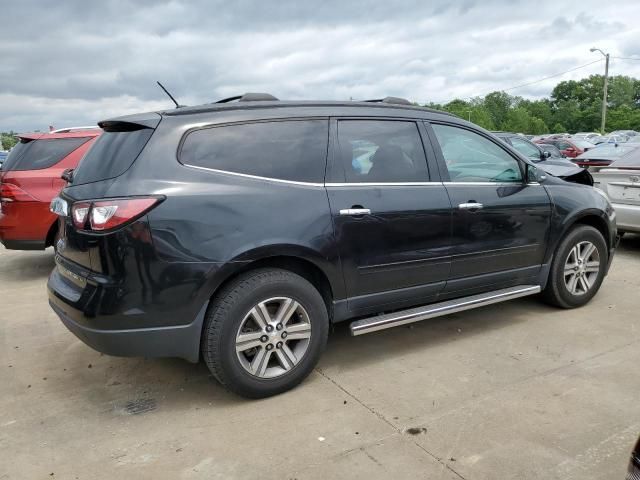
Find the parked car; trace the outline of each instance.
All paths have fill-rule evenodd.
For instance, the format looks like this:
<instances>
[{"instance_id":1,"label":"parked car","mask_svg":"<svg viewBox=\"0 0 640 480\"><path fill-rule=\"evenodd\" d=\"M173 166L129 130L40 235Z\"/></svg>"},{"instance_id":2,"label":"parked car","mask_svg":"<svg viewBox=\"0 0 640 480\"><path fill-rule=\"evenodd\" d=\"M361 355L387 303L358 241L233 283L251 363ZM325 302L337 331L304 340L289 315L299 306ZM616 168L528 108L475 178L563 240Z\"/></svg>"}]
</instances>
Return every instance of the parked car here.
<instances>
[{"instance_id":1,"label":"parked car","mask_svg":"<svg viewBox=\"0 0 640 480\"><path fill-rule=\"evenodd\" d=\"M597 167L603 167L609 165L616 160L633 151L640 149L640 144L623 144L619 145L613 144L602 144L580 155L574 159L574 162L581 167L589 167L591 172L597 171Z\"/></svg>"},{"instance_id":2,"label":"parked car","mask_svg":"<svg viewBox=\"0 0 640 480\"><path fill-rule=\"evenodd\" d=\"M582 140L593 141L591 140L600 136L600 134L595 132L579 132L573 135L572 134L572 138L580 139Z\"/></svg>"},{"instance_id":3,"label":"parked car","mask_svg":"<svg viewBox=\"0 0 640 480\"><path fill-rule=\"evenodd\" d=\"M8 152L3 150L1 151L0 152L0 171L2 168L2 166L4 162L8 156Z\"/></svg>"},{"instance_id":4,"label":"parked car","mask_svg":"<svg viewBox=\"0 0 640 480\"><path fill-rule=\"evenodd\" d=\"M71 182L51 204L59 215L62 235L57 243L56 265L48 280L49 302L61 320L78 338L97 350L118 356L181 357L194 362L202 357L216 379L232 391L253 398L277 394L295 386L312 371L326 343L330 324L349 320L353 336L540 292L546 300L565 309L584 305L598 292L616 248L615 214L606 196L594 187L570 183L538 170L535 164L485 130L455 116L392 98L375 102L282 102L267 94L247 94L218 103L110 119L99 123L105 131L74 173Z\"/></svg>"},{"instance_id":5,"label":"parked car","mask_svg":"<svg viewBox=\"0 0 640 480\"><path fill-rule=\"evenodd\" d=\"M49 211L50 202L59 192L66 182L60 177L65 169L74 168L101 132L98 128L88 130L75 130L65 133L36 133L19 135L19 142L11 151L0 172L0 242L8 249L29 250L42 249L53 245L57 232L57 216Z\"/></svg>"},{"instance_id":6,"label":"parked car","mask_svg":"<svg viewBox=\"0 0 640 480\"><path fill-rule=\"evenodd\" d=\"M640 232L640 148L637 148L622 156L606 167L593 174L597 187L607 194L616 212L618 228L620 232Z\"/></svg>"},{"instance_id":7,"label":"parked car","mask_svg":"<svg viewBox=\"0 0 640 480\"><path fill-rule=\"evenodd\" d=\"M559 158L566 159L566 156L562 154L562 153L555 145L542 143L540 144L535 144L545 152L549 152L550 156L550 158L557 159Z\"/></svg>"},{"instance_id":8,"label":"parked car","mask_svg":"<svg viewBox=\"0 0 640 480\"><path fill-rule=\"evenodd\" d=\"M551 137L544 140L544 143L555 145L566 157L573 158L596 146L590 142L584 140L565 138L555 138ZM537 143L542 143L542 141L538 141Z\"/></svg>"},{"instance_id":9,"label":"parked car","mask_svg":"<svg viewBox=\"0 0 640 480\"><path fill-rule=\"evenodd\" d=\"M555 157L549 149L543 149L542 144L538 145L528 140L517 134L505 132L494 132L496 136L515 149L520 153L536 164L537 168L555 176L565 179L565 180L588 185L593 185L593 180L589 172L575 165L576 164L562 156L561 152L554 145L547 145L556 152Z\"/></svg>"},{"instance_id":10,"label":"parked car","mask_svg":"<svg viewBox=\"0 0 640 480\"><path fill-rule=\"evenodd\" d=\"M629 137L639 136L640 134L639 132L632 130L618 130L610 133L610 135L619 135Z\"/></svg>"},{"instance_id":11,"label":"parked car","mask_svg":"<svg viewBox=\"0 0 640 480\"><path fill-rule=\"evenodd\" d=\"M596 145L605 144L605 143L612 144L626 143L628 141L628 137L623 135L615 135L611 134L611 135L599 137L591 141Z\"/></svg>"}]
</instances>

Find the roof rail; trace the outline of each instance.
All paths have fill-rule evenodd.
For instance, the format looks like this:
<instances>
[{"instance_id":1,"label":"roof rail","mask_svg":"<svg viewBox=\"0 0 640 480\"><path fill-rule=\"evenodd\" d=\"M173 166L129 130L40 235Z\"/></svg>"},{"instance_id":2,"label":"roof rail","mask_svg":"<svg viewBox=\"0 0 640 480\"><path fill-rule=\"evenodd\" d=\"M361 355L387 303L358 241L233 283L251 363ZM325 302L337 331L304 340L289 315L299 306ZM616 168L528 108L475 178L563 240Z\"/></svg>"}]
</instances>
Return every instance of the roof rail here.
<instances>
[{"instance_id":1,"label":"roof rail","mask_svg":"<svg viewBox=\"0 0 640 480\"><path fill-rule=\"evenodd\" d=\"M62 128L50 131L51 132L47 132L51 134L58 133L68 133L78 131L97 129L101 128L100 127L93 125L95 126L86 126L72 127Z\"/></svg>"},{"instance_id":2,"label":"roof rail","mask_svg":"<svg viewBox=\"0 0 640 480\"><path fill-rule=\"evenodd\" d=\"M215 103L226 103L234 101L244 102L255 101L278 101L279 99L272 95L268 93L255 93L249 92L242 95L234 96L230 97L214 102Z\"/></svg>"},{"instance_id":3,"label":"roof rail","mask_svg":"<svg viewBox=\"0 0 640 480\"><path fill-rule=\"evenodd\" d=\"M397 97L393 97L389 96L382 99L379 99L365 100L365 102L372 103L385 103L389 104L408 105L412 105L412 103L408 100L403 98Z\"/></svg>"}]
</instances>

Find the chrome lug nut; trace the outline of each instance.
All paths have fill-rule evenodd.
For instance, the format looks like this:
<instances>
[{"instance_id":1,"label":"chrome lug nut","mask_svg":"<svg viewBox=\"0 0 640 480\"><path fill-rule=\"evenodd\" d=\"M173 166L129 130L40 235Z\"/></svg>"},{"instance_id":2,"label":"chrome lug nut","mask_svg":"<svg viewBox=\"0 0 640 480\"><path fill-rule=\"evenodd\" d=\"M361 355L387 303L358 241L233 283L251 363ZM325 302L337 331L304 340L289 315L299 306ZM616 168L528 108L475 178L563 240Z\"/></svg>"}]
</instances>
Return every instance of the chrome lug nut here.
<instances>
[{"instance_id":1,"label":"chrome lug nut","mask_svg":"<svg viewBox=\"0 0 640 480\"><path fill-rule=\"evenodd\" d=\"M281 331L283 327L282 323L278 323L276 326L276 328L279 332L280 329Z\"/></svg>"},{"instance_id":2,"label":"chrome lug nut","mask_svg":"<svg viewBox=\"0 0 640 480\"><path fill-rule=\"evenodd\" d=\"M267 352L268 351L271 351L273 349L273 345L272 344L268 344L266 347Z\"/></svg>"},{"instance_id":3,"label":"chrome lug nut","mask_svg":"<svg viewBox=\"0 0 640 480\"><path fill-rule=\"evenodd\" d=\"M276 344L276 348L280 349L281 347L282 349L283 344L283 343L284 342L280 341Z\"/></svg>"},{"instance_id":4,"label":"chrome lug nut","mask_svg":"<svg viewBox=\"0 0 640 480\"><path fill-rule=\"evenodd\" d=\"M283 333L282 331L281 337L282 339L286 339L288 335L286 331L284 331Z\"/></svg>"},{"instance_id":5,"label":"chrome lug nut","mask_svg":"<svg viewBox=\"0 0 640 480\"><path fill-rule=\"evenodd\" d=\"M263 342L264 343L268 341L268 336L266 335L264 335L260 337L261 342Z\"/></svg>"},{"instance_id":6,"label":"chrome lug nut","mask_svg":"<svg viewBox=\"0 0 640 480\"><path fill-rule=\"evenodd\" d=\"M273 326L271 325L267 325L266 327L266 331L269 332L273 331Z\"/></svg>"}]
</instances>

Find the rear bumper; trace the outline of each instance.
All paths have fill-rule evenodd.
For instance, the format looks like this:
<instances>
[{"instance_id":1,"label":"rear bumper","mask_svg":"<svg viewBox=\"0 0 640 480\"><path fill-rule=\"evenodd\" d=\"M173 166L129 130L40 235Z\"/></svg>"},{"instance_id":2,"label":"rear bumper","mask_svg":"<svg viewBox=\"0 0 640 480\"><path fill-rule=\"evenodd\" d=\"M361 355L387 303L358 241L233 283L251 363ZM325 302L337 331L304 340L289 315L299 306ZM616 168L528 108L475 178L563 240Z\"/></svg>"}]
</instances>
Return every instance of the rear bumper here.
<instances>
[{"instance_id":1,"label":"rear bumper","mask_svg":"<svg viewBox=\"0 0 640 480\"><path fill-rule=\"evenodd\" d=\"M185 326L163 327L122 330L99 330L82 325L73 320L61 305L50 297L49 304L65 326L77 337L87 345L97 351L110 355L128 357L178 357L197 364L199 357L199 341L206 307L194 322Z\"/></svg>"},{"instance_id":2,"label":"rear bumper","mask_svg":"<svg viewBox=\"0 0 640 480\"><path fill-rule=\"evenodd\" d=\"M6 249L17 250L44 250L46 247L45 240L15 240L2 237L0 232L0 242Z\"/></svg>"},{"instance_id":3,"label":"rear bumper","mask_svg":"<svg viewBox=\"0 0 640 480\"><path fill-rule=\"evenodd\" d=\"M133 311L130 316L135 318L136 327L112 329L108 327L114 323L112 316L107 314L87 315L81 307L87 296L93 297L96 293L100 297L99 289L91 288L80 289L71 281L62 275L56 266L48 279L49 304L65 326L77 337L93 349L109 355L131 357L179 357L194 363L199 362L199 343L207 304L204 305L191 323L180 325L144 327L140 328L142 317L149 317ZM134 318L130 321L134 324Z\"/></svg>"},{"instance_id":4,"label":"rear bumper","mask_svg":"<svg viewBox=\"0 0 640 480\"><path fill-rule=\"evenodd\" d=\"M37 201L29 202L18 201L3 203L0 215L0 241L7 249L26 250L39 250L45 248L48 233L57 220L56 216L50 212L46 203Z\"/></svg>"},{"instance_id":5,"label":"rear bumper","mask_svg":"<svg viewBox=\"0 0 640 480\"><path fill-rule=\"evenodd\" d=\"M618 230L625 232L640 232L640 206L636 205L613 203L616 214L616 221Z\"/></svg>"}]
</instances>

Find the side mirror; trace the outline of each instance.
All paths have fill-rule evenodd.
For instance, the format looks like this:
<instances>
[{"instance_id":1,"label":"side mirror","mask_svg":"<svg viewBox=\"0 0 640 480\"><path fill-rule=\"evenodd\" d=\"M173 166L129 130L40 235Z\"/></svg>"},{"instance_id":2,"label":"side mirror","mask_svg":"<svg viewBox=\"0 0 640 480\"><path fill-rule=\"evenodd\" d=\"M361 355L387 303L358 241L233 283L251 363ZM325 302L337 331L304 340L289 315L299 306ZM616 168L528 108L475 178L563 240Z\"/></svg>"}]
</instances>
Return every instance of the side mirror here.
<instances>
[{"instance_id":1,"label":"side mirror","mask_svg":"<svg viewBox=\"0 0 640 480\"><path fill-rule=\"evenodd\" d=\"M530 164L526 164L526 173L527 183L537 183L542 181L546 179L546 175L540 170L534 166Z\"/></svg>"},{"instance_id":2,"label":"side mirror","mask_svg":"<svg viewBox=\"0 0 640 480\"><path fill-rule=\"evenodd\" d=\"M547 159L551 157L551 153L548 151L544 151L542 152L543 156L543 159Z\"/></svg>"}]
</instances>

